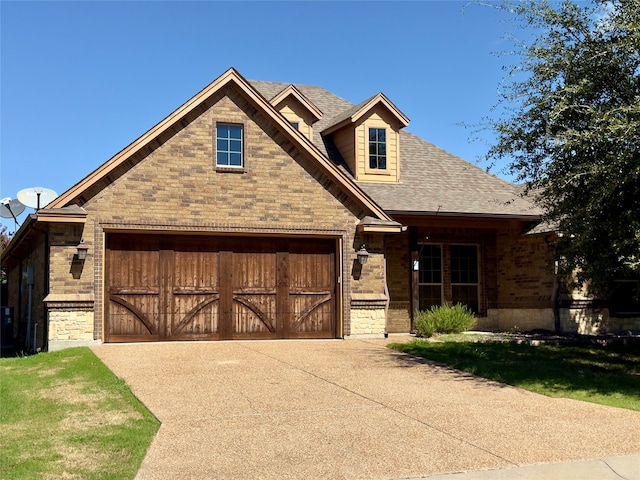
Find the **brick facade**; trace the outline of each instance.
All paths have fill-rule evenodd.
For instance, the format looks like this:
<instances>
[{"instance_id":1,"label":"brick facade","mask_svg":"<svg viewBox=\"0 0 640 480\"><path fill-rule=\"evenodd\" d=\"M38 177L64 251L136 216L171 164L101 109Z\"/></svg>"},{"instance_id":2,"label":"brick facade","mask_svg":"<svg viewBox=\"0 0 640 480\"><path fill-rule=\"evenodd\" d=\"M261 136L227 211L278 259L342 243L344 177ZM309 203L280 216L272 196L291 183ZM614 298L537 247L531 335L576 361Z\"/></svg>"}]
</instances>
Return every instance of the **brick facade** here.
<instances>
[{"instance_id":1,"label":"brick facade","mask_svg":"<svg viewBox=\"0 0 640 480\"><path fill-rule=\"evenodd\" d=\"M333 237L342 241L342 302L340 335L351 334L350 312L351 295L365 294L385 297L383 235L368 235L356 238L356 225L367 212L341 190L315 163L296 148L235 88L227 87L209 100L198 111L198 115L185 121L182 128L173 130L144 153L110 175L109 180L90 191L83 208L89 212L83 230L69 229L51 233L57 244L52 249L51 294L59 301L68 300L70 310L79 295L93 294L95 300L93 338L101 339L103 335L103 266L105 231L160 231L168 233L237 234L268 235L319 235ZM244 126L245 159L243 171L226 171L215 168L215 122L240 124ZM88 259L70 270L80 237L89 247ZM364 241L370 252L369 263L356 273L356 251ZM56 331L67 331L57 324Z\"/></svg>"},{"instance_id":2,"label":"brick facade","mask_svg":"<svg viewBox=\"0 0 640 480\"><path fill-rule=\"evenodd\" d=\"M426 244L440 245L442 258L442 301L449 304L453 299L451 260L453 245L476 245L478 256L478 329L493 330L557 328L586 333L639 328L639 319L619 321L594 308L558 309L558 288L553 271L554 252L547 236L523 234L538 218L525 206L510 207L525 200L515 198L510 185L486 176L465 202L449 192L426 189L437 169L425 169L422 159L445 168L457 164L455 182L480 181L480 172L412 135L399 135L407 150L397 144L393 148L404 168L401 182L358 182L343 172L345 159L336 158L343 137L351 138L355 131L343 125L335 137L320 136L319 132L330 132L335 115L350 111L349 103L315 88L306 90L319 110L307 119L310 125L315 118L313 144L307 144L274 109L263 101L281 92L281 87L262 82L259 94L232 69L59 198L41 222L36 214L24 228L19 246L2 260L9 266L9 305L14 306L17 323L14 333L25 343L29 290L32 294L30 328L37 324L35 348L59 348L102 341L104 321L104 264L106 235L114 232L279 237L325 237L336 241L337 337L410 332L413 313L419 300L418 276L414 261ZM215 155L217 123L243 125L244 168L217 167ZM355 253L363 243L369 252L368 263L360 266ZM32 290L26 285L24 273L33 266L36 278ZM89 250L86 260L77 258L77 245L83 239ZM391 222L389 212L408 212ZM320 109L343 108L330 116ZM70 204L75 204L74 217L66 216ZM450 201L449 210L440 211L444 200ZM402 224L409 229L398 233ZM364 161L364 150L357 155Z\"/></svg>"}]
</instances>

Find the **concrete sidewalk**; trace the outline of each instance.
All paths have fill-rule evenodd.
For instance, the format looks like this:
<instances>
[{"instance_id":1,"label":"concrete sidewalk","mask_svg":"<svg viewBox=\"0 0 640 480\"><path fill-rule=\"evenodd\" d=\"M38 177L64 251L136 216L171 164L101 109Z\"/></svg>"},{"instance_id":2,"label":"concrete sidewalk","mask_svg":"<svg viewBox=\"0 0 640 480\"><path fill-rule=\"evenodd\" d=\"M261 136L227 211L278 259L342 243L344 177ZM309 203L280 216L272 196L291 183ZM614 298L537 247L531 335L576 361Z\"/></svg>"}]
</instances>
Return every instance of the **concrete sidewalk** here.
<instances>
[{"instance_id":1,"label":"concrete sidewalk","mask_svg":"<svg viewBox=\"0 0 640 480\"><path fill-rule=\"evenodd\" d=\"M533 465L503 469L467 472L463 473L441 474L407 480L421 480L425 478L432 480L564 480L640 480L640 454L601 459Z\"/></svg>"},{"instance_id":2,"label":"concrete sidewalk","mask_svg":"<svg viewBox=\"0 0 640 480\"><path fill-rule=\"evenodd\" d=\"M476 479L591 478L580 472L592 472L607 480L604 461L584 459L605 459L623 478L640 480L640 474L633 468L640 452L640 413L576 401L549 398L469 375L388 349L386 340L334 340L326 341L284 341L212 342L104 345L92 349L160 419L162 425L139 471L138 479L274 479L289 478L320 479L400 479L417 478Z\"/></svg>"}]
</instances>

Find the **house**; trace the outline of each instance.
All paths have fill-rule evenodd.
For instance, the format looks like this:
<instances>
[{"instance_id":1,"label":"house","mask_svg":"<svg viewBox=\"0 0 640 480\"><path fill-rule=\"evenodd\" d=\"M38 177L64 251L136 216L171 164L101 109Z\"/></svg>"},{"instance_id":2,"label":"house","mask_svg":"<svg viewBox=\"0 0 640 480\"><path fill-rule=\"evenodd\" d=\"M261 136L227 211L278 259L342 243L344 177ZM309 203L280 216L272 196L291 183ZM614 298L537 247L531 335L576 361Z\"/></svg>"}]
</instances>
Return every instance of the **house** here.
<instances>
[{"instance_id":1,"label":"house","mask_svg":"<svg viewBox=\"0 0 640 480\"><path fill-rule=\"evenodd\" d=\"M553 329L559 321L552 249L547 233L531 231L541 220L540 212L510 184L404 130L410 120L381 92L356 106L319 87L247 80L231 68L151 129L45 207L29 216L1 256L9 278L9 301L19 322L14 334L28 345L53 350L68 346L105 342L296 338L341 338L411 331L413 311L446 302L463 302L477 313L479 329Z\"/></svg>"}]
</instances>

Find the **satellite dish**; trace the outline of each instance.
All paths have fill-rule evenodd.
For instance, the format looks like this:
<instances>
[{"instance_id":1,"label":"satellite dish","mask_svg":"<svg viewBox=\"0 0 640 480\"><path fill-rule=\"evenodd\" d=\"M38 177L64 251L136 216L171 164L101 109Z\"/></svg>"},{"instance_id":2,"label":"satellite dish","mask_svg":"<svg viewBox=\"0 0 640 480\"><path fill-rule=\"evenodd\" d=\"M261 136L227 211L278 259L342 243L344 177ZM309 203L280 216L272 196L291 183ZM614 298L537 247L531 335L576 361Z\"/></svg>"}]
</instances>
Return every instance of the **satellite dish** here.
<instances>
[{"instance_id":1,"label":"satellite dish","mask_svg":"<svg viewBox=\"0 0 640 480\"><path fill-rule=\"evenodd\" d=\"M42 187L32 187L21 190L17 194L18 200L23 204L37 210L46 206L58 196L56 192L50 189Z\"/></svg>"},{"instance_id":2,"label":"satellite dish","mask_svg":"<svg viewBox=\"0 0 640 480\"><path fill-rule=\"evenodd\" d=\"M5 218L12 218L15 220L25 209L25 205L16 199L12 199L9 197L0 200L0 217Z\"/></svg>"}]
</instances>

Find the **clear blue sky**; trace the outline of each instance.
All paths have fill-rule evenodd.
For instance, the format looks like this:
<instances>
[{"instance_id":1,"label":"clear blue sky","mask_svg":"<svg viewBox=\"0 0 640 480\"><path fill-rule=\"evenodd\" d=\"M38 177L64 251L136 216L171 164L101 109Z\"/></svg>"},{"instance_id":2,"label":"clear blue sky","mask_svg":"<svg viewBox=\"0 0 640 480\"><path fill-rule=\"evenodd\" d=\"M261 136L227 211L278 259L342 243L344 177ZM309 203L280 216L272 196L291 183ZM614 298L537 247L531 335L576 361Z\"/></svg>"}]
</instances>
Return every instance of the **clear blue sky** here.
<instances>
[{"instance_id":1,"label":"clear blue sky","mask_svg":"<svg viewBox=\"0 0 640 480\"><path fill-rule=\"evenodd\" d=\"M513 47L504 35L514 28L507 13L487 6L458 1L357 1L268 1L250 2L96 1L0 1L1 37L0 198L13 197L24 187L43 186L62 193L153 126L230 67L234 67L247 79L319 85L355 104L381 91L411 119L408 130L473 163L487 149L484 143L470 140L473 132L459 124L478 124L496 102L499 85L506 74L501 67L514 59L495 54ZM13 230L13 220L2 222ZM34 210L28 208L20 219Z\"/></svg>"}]
</instances>

